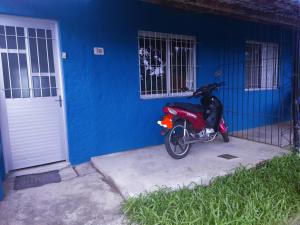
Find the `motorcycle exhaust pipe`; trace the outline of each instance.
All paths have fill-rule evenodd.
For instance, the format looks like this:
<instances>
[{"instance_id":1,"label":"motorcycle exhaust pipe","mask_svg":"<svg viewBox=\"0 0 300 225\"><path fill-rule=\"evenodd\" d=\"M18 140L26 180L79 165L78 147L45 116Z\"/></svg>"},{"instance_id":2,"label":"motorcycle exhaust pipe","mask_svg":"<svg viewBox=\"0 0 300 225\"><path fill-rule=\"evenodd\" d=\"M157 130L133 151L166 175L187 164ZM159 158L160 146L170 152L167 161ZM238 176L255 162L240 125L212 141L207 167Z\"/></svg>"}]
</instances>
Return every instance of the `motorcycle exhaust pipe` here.
<instances>
[{"instance_id":1,"label":"motorcycle exhaust pipe","mask_svg":"<svg viewBox=\"0 0 300 225\"><path fill-rule=\"evenodd\" d=\"M205 138L201 138L187 141L184 141L184 144L192 144L198 142L210 142L214 140L218 134L217 132L211 139L207 140Z\"/></svg>"}]
</instances>

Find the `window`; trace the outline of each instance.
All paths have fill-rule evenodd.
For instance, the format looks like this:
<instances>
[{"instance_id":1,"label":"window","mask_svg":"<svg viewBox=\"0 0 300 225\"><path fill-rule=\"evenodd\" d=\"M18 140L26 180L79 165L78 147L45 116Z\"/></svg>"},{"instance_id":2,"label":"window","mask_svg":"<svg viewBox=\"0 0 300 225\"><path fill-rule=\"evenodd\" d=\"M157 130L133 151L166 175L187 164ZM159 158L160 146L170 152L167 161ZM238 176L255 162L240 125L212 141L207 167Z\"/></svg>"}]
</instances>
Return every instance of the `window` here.
<instances>
[{"instance_id":1,"label":"window","mask_svg":"<svg viewBox=\"0 0 300 225\"><path fill-rule=\"evenodd\" d=\"M54 61L52 31L43 29L28 28L29 44L31 64L31 68L33 92L34 97L46 97L57 96L57 92L55 72Z\"/></svg>"},{"instance_id":2,"label":"window","mask_svg":"<svg viewBox=\"0 0 300 225\"><path fill-rule=\"evenodd\" d=\"M245 86L246 90L262 90L273 89L277 88L278 82L278 45L273 43L257 42L250 41L246 42L245 63L245 75L246 77L245 82Z\"/></svg>"},{"instance_id":3,"label":"window","mask_svg":"<svg viewBox=\"0 0 300 225\"><path fill-rule=\"evenodd\" d=\"M57 89L55 69L54 63L53 44L52 31L50 30L9 26L0 25L0 64L2 67L5 91L5 97L9 99L12 98L47 97L57 96ZM26 59L29 54L30 60Z\"/></svg>"},{"instance_id":4,"label":"window","mask_svg":"<svg viewBox=\"0 0 300 225\"><path fill-rule=\"evenodd\" d=\"M28 98L30 89L29 88L28 71L26 58L25 43L25 39L24 28L20 27L8 26L2 26L1 24L0 29L0 59L2 67L2 72L4 80L5 94L5 98ZM0 71L0 76L2 76L1 73Z\"/></svg>"},{"instance_id":5,"label":"window","mask_svg":"<svg viewBox=\"0 0 300 225\"><path fill-rule=\"evenodd\" d=\"M195 88L195 49L196 41L195 37L189 36L178 35L159 33L154 32L140 31L139 34L139 56L140 78L140 94L142 98L164 97L175 96L182 96L190 94Z\"/></svg>"}]
</instances>

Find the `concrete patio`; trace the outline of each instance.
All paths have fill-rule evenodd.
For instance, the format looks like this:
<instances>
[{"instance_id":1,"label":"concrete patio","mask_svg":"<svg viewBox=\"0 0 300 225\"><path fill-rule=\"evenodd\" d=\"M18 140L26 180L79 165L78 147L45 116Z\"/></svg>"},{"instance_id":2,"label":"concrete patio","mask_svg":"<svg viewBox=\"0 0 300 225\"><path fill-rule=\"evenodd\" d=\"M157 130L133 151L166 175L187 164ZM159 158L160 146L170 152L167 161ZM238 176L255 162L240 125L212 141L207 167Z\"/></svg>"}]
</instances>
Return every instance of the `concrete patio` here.
<instances>
[{"instance_id":1,"label":"concrete patio","mask_svg":"<svg viewBox=\"0 0 300 225\"><path fill-rule=\"evenodd\" d=\"M172 159L167 153L163 145L131 151L96 157L92 158L91 162L101 173L108 180L120 191L125 198L137 195L141 193L155 190L159 187L163 186L175 189L183 185L200 184L207 185L214 177L226 175L234 171L237 167L244 166L250 168L261 162L283 154L289 151L270 145L262 144L241 139L235 138L231 138L230 143L224 143L219 136L216 141L212 143L199 143L193 145L189 154L186 158L179 160ZM223 154L231 154L239 158L228 160L217 156Z\"/></svg>"},{"instance_id":2,"label":"concrete patio","mask_svg":"<svg viewBox=\"0 0 300 225\"><path fill-rule=\"evenodd\" d=\"M224 143L220 137L214 143L201 143L193 145L189 155L181 160L174 160L167 153L163 145L92 158L91 163L86 163L73 168L64 163L18 171L10 175L6 181L6 196L3 202L0 202L0 225L26 225L57 224L62 225L66 224L111 225L127 224L121 213L121 203L128 197L137 195L146 191L152 191L162 186L170 187L175 189L183 185L208 184L215 176L222 176L232 172L239 166L253 167L258 163L286 153L286 150L270 145L261 144L232 137L230 143ZM62 182L17 191L13 190L14 177L19 175L43 172L55 169L59 169ZM217 157L223 154L230 154L239 158L228 160Z\"/></svg>"},{"instance_id":3,"label":"concrete patio","mask_svg":"<svg viewBox=\"0 0 300 225\"><path fill-rule=\"evenodd\" d=\"M86 163L73 168L71 167L60 168L60 173L62 178L62 182L49 184L43 186L15 191L13 188L14 175L22 175L28 172L36 173L50 169L57 169L57 165L49 167L42 167L34 169L19 171L15 174L12 174L6 181L6 195L4 201L0 202L0 225L119 225L126 224L121 213L121 204L123 200L121 196L105 181L103 176L96 171L90 164Z\"/></svg>"}]
</instances>

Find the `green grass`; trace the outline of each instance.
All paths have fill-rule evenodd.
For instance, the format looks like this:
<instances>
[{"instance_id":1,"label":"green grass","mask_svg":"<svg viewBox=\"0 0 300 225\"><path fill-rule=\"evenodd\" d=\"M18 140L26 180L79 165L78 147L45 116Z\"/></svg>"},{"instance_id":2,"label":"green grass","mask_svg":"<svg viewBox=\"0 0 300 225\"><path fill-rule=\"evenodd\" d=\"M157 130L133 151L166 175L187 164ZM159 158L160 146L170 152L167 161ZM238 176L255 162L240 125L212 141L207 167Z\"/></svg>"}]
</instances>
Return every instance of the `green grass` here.
<instances>
[{"instance_id":1,"label":"green grass","mask_svg":"<svg viewBox=\"0 0 300 225\"><path fill-rule=\"evenodd\" d=\"M183 224L224 225L267 225L290 224L290 221L299 221L296 213L300 213L300 158L296 155L290 154L270 161L253 169L248 170L244 168L238 169L234 174L224 177L220 177L216 179L207 187L197 186L192 189L186 187L176 191L165 188L155 192L142 194L138 197L128 199L123 206L123 211L127 218L132 223L142 225L172 224L185 225Z\"/></svg>"}]
</instances>

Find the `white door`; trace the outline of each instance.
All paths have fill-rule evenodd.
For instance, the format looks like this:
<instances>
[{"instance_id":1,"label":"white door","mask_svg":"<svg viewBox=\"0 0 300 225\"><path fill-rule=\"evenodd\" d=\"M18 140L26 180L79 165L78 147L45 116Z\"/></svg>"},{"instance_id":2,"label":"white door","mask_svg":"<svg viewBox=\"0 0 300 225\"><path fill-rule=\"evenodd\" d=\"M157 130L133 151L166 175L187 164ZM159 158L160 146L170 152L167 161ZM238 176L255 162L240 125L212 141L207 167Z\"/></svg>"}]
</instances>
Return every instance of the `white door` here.
<instances>
[{"instance_id":1,"label":"white door","mask_svg":"<svg viewBox=\"0 0 300 225\"><path fill-rule=\"evenodd\" d=\"M4 17L0 21L0 80L2 101L1 105L2 109L1 124L4 140L4 149L8 163L9 170L17 169L50 163L65 160L65 144L63 108L61 95L60 72L58 56L58 45L56 23L49 21L38 20L14 17Z\"/></svg>"}]
</instances>

